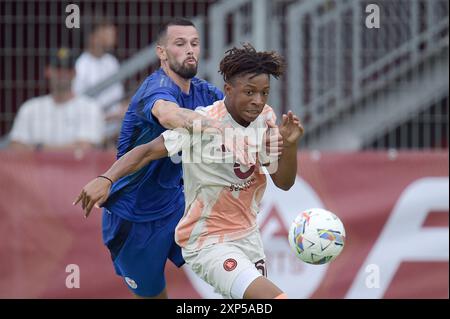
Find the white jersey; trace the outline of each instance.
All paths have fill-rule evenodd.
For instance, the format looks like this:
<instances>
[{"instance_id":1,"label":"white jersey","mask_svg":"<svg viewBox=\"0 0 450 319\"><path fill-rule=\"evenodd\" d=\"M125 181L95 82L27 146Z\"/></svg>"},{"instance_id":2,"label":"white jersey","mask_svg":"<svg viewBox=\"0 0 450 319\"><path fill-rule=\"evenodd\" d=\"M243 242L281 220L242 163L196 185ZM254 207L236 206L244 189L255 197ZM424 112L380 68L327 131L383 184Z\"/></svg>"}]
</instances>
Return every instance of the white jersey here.
<instances>
[{"instance_id":1,"label":"white jersey","mask_svg":"<svg viewBox=\"0 0 450 319\"><path fill-rule=\"evenodd\" d=\"M110 54L105 54L100 57L96 57L87 52L83 52L77 60L75 65L76 71L76 76L73 82L73 89L76 94L83 94L88 89L94 86L100 82L115 74L119 70L120 64L114 56ZM117 83L100 92L97 96L94 97L97 102L104 110L105 113L107 109L115 108L119 101L124 95L124 88L121 83Z\"/></svg>"},{"instance_id":2,"label":"white jersey","mask_svg":"<svg viewBox=\"0 0 450 319\"><path fill-rule=\"evenodd\" d=\"M176 228L175 235L176 241L181 247L192 250L197 250L210 244L219 243L243 238L257 229L256 217L266 184L265 174L261 173L260 165L267 162L268 158L262 158L263 154L259 154L259 159L255 165L247 166L232 162L204 162L212 157L205 156L205 147L198 147L200 139L196 140L195 136L180 133L176 131L167 130L163 134L165 146L170 156L176 154L183 148L183 172L186 206L184 215ZM209 118L215 119L235 129L241 129L246 136L252 136L252 143L262 146L263 134L248 134L256 131L264 133L267 128L266 120L271 119L275 122L275 115L271 107L266 105L260 115L246 129L237 123L228 112L222 99L205 108L198 108L196 112L201 112ZM219 140L207 146L211 149L220 149L226 159L227 153ZM201 159L193 162L185 161L185 152L190 152L194 158Z\"/></svg>"},{"instance_id":3,"label":"white jersey","mask_svg":"<svg viewBox=\"0 0 450 319\"><path fill-rule=\"evenodd\" d=\"M82 96L78 96L62 104L56 104L51 95L44 96L33 98L24 103L19 110L9 136L10 140L32 145L39 144L44 144L54 146L62 146L81 141L89 142L94 144L98 144L103 140L104 120L101 109L95 101L89 98Z\"/></svg>"}]
</instances>

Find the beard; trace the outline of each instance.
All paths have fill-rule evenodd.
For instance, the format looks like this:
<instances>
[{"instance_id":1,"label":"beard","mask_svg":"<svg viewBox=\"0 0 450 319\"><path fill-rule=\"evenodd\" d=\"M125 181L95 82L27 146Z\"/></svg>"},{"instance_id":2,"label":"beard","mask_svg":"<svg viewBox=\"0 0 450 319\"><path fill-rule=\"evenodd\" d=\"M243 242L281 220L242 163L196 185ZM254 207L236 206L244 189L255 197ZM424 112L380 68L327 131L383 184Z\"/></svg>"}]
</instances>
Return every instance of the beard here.
<instances>
[{"instance_id":1,"label":"beard","mask_svg":"<svg viewBox=\"0 0 450 319\"><path fill-rule=\"evenodd\" d=\"M169 61L169 66L172 71L173 71L181 77L185 79L190 79L194 77L197 73L197 69L198 63L194 65L189 65L181 64L175 61L170 61L170 58Z\"/></svg>"}]
</instances>

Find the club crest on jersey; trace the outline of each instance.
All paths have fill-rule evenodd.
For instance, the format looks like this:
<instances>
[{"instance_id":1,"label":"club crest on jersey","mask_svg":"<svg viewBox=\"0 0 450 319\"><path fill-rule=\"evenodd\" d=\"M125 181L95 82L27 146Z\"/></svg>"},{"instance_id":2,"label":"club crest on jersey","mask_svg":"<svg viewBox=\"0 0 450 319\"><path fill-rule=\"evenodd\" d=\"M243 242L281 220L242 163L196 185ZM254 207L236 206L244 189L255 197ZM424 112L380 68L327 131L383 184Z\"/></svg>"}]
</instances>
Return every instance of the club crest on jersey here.
<instances>
[{"instance_id":1,"label":"club crest on jersey","mask_svg":"<svg viewBox=\"0 0 450 319\"><path fill-rule=\"evenodd\" d=\"M239 163L235 163L234 166L234 171L235 175L241 179L245 179L251 176L255 170L255 165L252 165L248 170L244 172L241 170L241 166Z\"/></svg>"},{"instance_id":2,"label":"club crest on jersey","mask_svg":"<svg viewBox=\"0 0 450 319\"><path fill-rule=\"evenodd\" d=\"M228 258L230 259L225 260L223 264L223 266L226 271L230 271L234 270L237 266L237 261L234 259L232 258Z\"/></svg>"}]
</instances>

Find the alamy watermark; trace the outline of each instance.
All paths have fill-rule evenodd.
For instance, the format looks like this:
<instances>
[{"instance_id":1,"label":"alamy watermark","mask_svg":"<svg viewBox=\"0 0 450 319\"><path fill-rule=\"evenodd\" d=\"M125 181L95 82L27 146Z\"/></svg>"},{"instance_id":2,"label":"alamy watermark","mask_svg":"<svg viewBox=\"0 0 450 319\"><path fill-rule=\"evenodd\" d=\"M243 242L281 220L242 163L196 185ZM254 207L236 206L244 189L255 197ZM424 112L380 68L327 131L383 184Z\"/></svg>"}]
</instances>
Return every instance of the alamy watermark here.
<instances>
[{"instance_id":1,"label":"alamy watermark","mask_svg":"<svg viewBox=\"0 0 450 319\"><path fill-rule=\"evenodd\" d=\"M177 154L171 155L171 160L175 163L201 163L205 164L220 163L236 164L247 166L254 166L257 162L266 167L270 174L276 172L277 168L279 155L278 152L281 148L278 142L278 129L259 127L253 127L241 128L229 127L222 130L210 128L201 128L201 121L194 121L192 131L182 128L178 128L171 131L167 131L163 134L166 146L172 154L170 149L177 150L182 150L182 155Z\"/></svg>"},{"instance_id":2,"label":"alamy watermark","mask_svg":"<svg viewBox=\"0 0 450 319\"><path fill-rule=\"evenodd\" d=\"M370 29L375 28L380 28L380 9L378 5L374 4L370 4L366 6L365 12L370 14L365 18L365 23L366 27Z\"/></svg>"},{"instance_id":3,"label":"alamy watermark","mask_svg":"<svg viewBox=\"0 0 450 319\"><path fill-rule=\"evenodd\" d=\"M78 4L70 4L65 7L65 12L70 14L68 14L65 20L65 24L67 28L71 29L76 28L80 28L80 10ZM365 26L370 29L375 28L380 28L380 7L376 4L368 4L365 9L365 12L370 14L365 18Z\"/></svg>"},{"instance_id":4,"label":"alamy watermark","mask_svg":"<svg viewBox=\"0 0 450 319\"><path fill-rule=\"evenodd\" d=\"M76 28L80 28L80 10L78 5L74 4L70 4L66 6L65 11L65 12L70 14L65 18L65 24L67 28L71 29Z\"/></svg>"},{"instance_id":5,"label":"alamy watermark","mask_svg":"<svg viewBox=\"0 0 450 319\"><path fill-rule=\"evenodd\" d=\"M76 264L69 264L68 266L67 264L65 271L70 274L66 276L65 284L68 289L79 288L80 288L80 269L78 265Z\"/></svg>"},{"instance_id":6,"label":"alamy watermark","mask_svg":"<svg viewBox=\"0 0 450 319\"><path fill-rule=\"evenodd\" d=\"M367 288L372 289L376 288L380 288L380 269L378 265L374 264L370 264L366 266L365 271L367 274L365 280L365 284Z\"/></svg>"}]
</instances>

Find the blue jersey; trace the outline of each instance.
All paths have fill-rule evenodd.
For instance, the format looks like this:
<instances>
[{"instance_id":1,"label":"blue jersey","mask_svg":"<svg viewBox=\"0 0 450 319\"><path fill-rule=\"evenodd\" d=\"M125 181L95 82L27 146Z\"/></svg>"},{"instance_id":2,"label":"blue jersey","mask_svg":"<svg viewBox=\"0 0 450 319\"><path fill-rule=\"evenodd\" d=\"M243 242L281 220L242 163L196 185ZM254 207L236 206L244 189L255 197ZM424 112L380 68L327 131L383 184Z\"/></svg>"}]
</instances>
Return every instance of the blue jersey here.
<instances>
[{"instance_id":1,"label":"blue jersey","mask_svg":"<svg viewBox=\"0 0 450 319\"><path fill-rule=\"evenodd\" d=\"M127 220L135 222L145 222L162 218L180 209L184 209L184 198L182 180L182 163L175 164L167 157L152 162L135 173L121 178L112 186L109 198L103 205L111 212ZM117 159L135 147L150 142L166 130L152 114L152 107L157 100L163 100L173 102L184 108L193 110L199 106L207 106L218 100L223 99L223 93L210 83L195 77L191 80L190 90L189 94L185 94L165 73L161 68L150 75L142 84L133 97L124 118L118 141L118 148Z\"/></svg>"}]
</instances>

